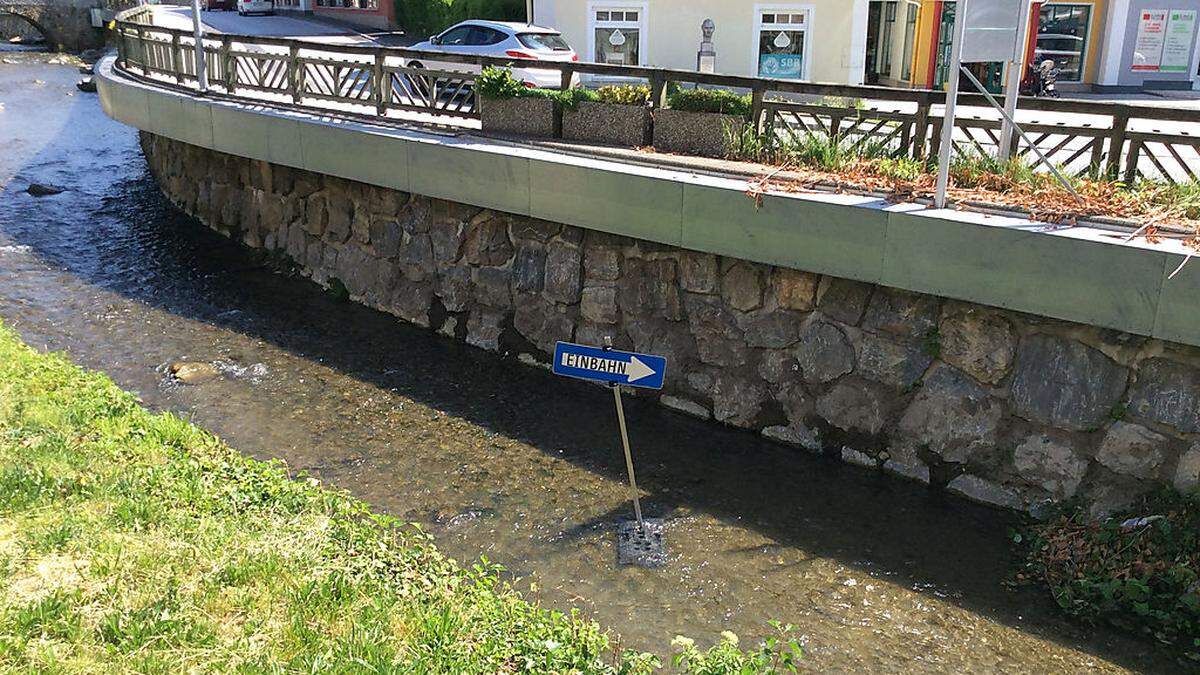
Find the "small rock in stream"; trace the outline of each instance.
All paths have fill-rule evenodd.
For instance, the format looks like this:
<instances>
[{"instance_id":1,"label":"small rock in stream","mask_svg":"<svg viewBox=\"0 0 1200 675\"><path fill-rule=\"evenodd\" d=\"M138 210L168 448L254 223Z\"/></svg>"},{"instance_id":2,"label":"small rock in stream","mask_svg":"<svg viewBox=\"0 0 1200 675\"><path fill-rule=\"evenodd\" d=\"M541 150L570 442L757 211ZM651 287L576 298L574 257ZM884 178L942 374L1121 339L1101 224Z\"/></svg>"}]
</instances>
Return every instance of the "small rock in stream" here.
<instances>
[{"instance_id":1,"label":"small rock in stream","mask_svg":"<svg viewBox=\"0 0 1200 675\"><path fill-rule=\"evenodd\" d=\"M169 374L177 381L186 384L198 384L220 376L220 370L215 366L209 363L187 362L174 362L169 367Z\"/></svg>"},{"instance_id":2,"label":"small rock in stream","mask_svg":"<svg viewBox=\"0 0 1200 675\"><path fill-rule=\"evenodd\" d=\"M64 190L56 186L37 183L31 183L25 191L29 194L37 197L54 195L62 193Z\"/></svg>"},{"instance_id":3,"label":"small rock in stream","mask_svg":"<svg viewBox=\"0 0 1200 675\"><path fill-rule=\"evenodd\" d=\"M79 80L76 85L79 90L84 92L95 93L97 90L95 82L92 77L86 77Z\"/></svg>"}]
</instances>

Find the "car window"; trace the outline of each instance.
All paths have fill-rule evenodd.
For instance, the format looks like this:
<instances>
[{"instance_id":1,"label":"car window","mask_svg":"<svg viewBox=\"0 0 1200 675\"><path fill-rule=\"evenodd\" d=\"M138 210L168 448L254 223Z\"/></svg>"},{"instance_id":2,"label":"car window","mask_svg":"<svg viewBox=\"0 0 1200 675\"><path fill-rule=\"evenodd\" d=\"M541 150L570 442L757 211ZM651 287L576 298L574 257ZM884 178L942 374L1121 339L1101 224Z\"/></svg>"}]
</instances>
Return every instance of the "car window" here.
<instances>
[{"instance_id":1,"label":"car window","mask_svg":"<svg viewBox=\"0 0 1200 675\"><path fill-rule=\"evenodd\" d=\"M570 51L570 47L560 34L548 33L527 33L517 35L518 40L526 47L532 49L554 51Z\"/></svg>"},{"instance_id":2,"label":"car window","mask_svg":"<svg viewBox=\"0 0 1200 675\"><path fill-rule=\"evenodd\" d=\"M480 46L485 46L497 44L507 39L507 35L494 29L480 26L475 26L469 44Z\"/></svg>"},{"instance_id":3,"label":"car window","mask_svg":"<svg viewBox=\"0 0 1200 675\"><path fill-rule=\"evenodd\" d=\"M461 26L452 29L443 34L440 38L439 44L451 46L463 46L471 44L469 40L475 27L471 26Z\"/></svg>"}]
</instances>

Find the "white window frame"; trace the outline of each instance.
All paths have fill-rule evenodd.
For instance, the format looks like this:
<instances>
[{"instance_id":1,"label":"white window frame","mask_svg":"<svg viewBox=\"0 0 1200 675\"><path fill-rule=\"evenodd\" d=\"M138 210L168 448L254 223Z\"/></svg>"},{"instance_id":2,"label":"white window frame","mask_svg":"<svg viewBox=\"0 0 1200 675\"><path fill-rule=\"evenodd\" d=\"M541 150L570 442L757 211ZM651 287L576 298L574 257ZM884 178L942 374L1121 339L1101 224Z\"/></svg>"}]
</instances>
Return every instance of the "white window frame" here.
<instances>
[{"instance_id":1,"label":"white window frame","mask_svg":"<svg viewBox=\"0 0 1200 675\"><path fill-rule=\"evenodd\" d=\"M587 27L588 41L588 61L592 60L596 53L595 35L597 27L596 12L612 9L621 10L638 10L639 61L638 66L646 66L648 62L648 13L649 3L645 0L596 0L588 3Z\"/></svg>"},{"instance_id":2,"label":"white window frame","mask_svg":"<svg viewBox=\"0 0 1200 675\"><path fill-rule=\"evenodd\" d=\"M767 3L754 5L752 43L751 76L759 78L759 69L761 52L760 43L763 26L762 19L763 13L783 13L792 14L801 13L806 15L804 32L805 32L804 48L802 56L803 63L801 77L796 81L811 81L812 51L815 15L815 4Z\"/></svg>"}]
</instances>

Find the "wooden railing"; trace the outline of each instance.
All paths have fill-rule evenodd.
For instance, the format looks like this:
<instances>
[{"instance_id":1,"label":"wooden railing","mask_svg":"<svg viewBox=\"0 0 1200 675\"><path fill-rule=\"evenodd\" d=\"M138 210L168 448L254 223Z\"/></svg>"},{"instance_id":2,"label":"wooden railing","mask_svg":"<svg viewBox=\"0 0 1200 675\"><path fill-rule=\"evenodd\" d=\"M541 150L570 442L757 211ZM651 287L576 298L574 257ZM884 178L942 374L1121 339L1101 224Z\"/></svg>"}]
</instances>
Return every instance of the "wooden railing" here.
<instances>
[{"instance_id":1,"label":"wooden railing","mask_svg":"<svg viewBox=\"0 0 1200 675\"><path fill-rule=\"evenodd\" d=\"M291 38L222 34L204 38L210 94L391 122L462 125L480 117L473 72L485 66L529 68L533 62L392 47L337 45ZM685 70L586 63L537 62L536 68L556 72L561 83L568 87L576 74L649 85L652 107L662 107L670 84L734 89L751 93L753 121L775 138L822 132L853 144L884 144L895 156L926 157L938 151L944 94L939 91L828 84L701 73ZM1193 181L1200 172L1200 111L1081 100L1022 98L1023 128L1049 159L1076 175L1106 175L1131 182L1137 180ZM196 90L195 42L191 32L148 25L144 7L117 16L118 69L125 74L172 87ZM956 119L955 153L994 152L999 142L1000 120L961 115ZM960 106L987 106L981 95L961 95ZM426 61L456 64L453 71L411 66ZM1015 149L1023 157L1031 152L1024 145Z\"/></svg>"}]
</instances>

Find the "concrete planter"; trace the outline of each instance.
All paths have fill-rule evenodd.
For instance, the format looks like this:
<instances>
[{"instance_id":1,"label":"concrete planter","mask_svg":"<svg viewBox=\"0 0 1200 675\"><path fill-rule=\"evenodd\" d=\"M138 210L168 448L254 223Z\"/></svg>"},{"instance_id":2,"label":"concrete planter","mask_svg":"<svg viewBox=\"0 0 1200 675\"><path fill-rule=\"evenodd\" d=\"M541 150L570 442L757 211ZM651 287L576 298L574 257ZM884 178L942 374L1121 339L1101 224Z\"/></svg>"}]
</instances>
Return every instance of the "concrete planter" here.
<instances>
[{"instance_id":1,"label":"concrete planter","mask_svg":"<svg viewBox=\"0 0 1200 675\"><path fill-rule=\"evenodd\" d=\"M668 109L660 109L654 113L654 123L653 140L655 148L662 151L713 157L724 157L729 153L728 130L736 128L747 123L743 117L729 114L688 112Z\"/></svg>"},{"instance_id":2,"label":"concrete planter","mask_svg":"<svg viewBox=\"0 0 1200 675\"><path fill-rule=\"evenodd\" d=\"M481 98L481 118L483 132L543 137L558 137L558 120L556 104L553 100L541 98L523 97L504 99Z\"/></svg>"},{"instance_id":3,"label":"concrete planter","mask_svg":"<svg viewBox=\"0 0 1200 675\"><path fill-rule=\"evenodd\" d=\"M647 145L650 141L651 112L646 106L585 101L578 103L574 109L568 109L563 111L563 139L601 143L620 146L633 147Z\"/></svg>"}]
</instances>

